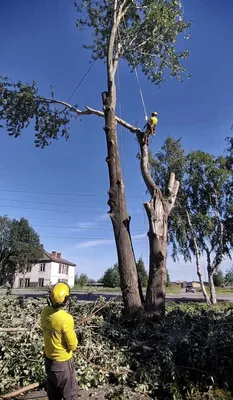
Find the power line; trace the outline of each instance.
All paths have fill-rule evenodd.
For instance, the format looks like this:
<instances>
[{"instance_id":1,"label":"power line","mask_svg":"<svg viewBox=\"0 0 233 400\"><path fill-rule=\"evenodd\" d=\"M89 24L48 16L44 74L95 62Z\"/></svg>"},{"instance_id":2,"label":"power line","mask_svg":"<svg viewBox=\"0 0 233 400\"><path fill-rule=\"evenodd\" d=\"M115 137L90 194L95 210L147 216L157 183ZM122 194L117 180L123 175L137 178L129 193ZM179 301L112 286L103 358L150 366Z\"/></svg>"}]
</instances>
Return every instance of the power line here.
<instances>
[{"instance_id":1,"label":"power line","mask_svg":"<svg viewBox=\"0 0 233 400\"><path fill-rule=\"evenodd\" d=\"M43 237L43 241L45 239L64 239L81 240L109 240L107 241L111 240L114 241L114 238L98 237L74 237L58 236L53 236L49 237Z\"/></svg>"},{"instance_id":2,"label":"power line","mask_svg":"<svg viewBox=\"0 0 233 400\"><path fill-rule=\"evenodd\" d=\"M35 191L21 190L5 189L1 189L0 187L0 192L19 193L31 194L42 195L49 195L64 196L68 196L93 197L101 197L104 195L105 197L105 192L102 194L84 193L71 193L53 192L41 192ZM130 196L130 198L138 199L138 196ZM128 195L127 197L129 198Z\"/></svg>"},{"instance_id":3,"label":"power line","mask_svg":"<svg viewBox=\"0 0 233 400\"><path fill-rule=\"evenodd\" d=\"M52 192L40 192L34 191L20 190L16 190L0 189L0 192L4 192L19 193L33 194L42 195L53 195L70 196L76 196L93 197L100 197L103 195L98 194L94 194L76 193L64 193L58 192L60 193Z\"/></svg>"},{"instance_id":4,"label":"power line","mask_svg":"<svg viewBox=\"0 0 233 400\"><path fill-rule=\"evenodd\" d=\"M87 227L69 226L52 225L34 224L32 225L35 227L40 227L51 228L68 229L86 230L95 230L108 231L112 231L112 228L105 228L91 227ZM143 232L144 234L144 230L134 230L134 229L130 231L133 232ZM95 223L94 221L93 223Z\"/></svg>"},{"instance_id":5,"label":"power line","mask_svg":"<svg viewBox=\"0 0 233 400\"><path fill-rule=\"evenodd\" d=\"M28 207L16 206L6 205L0 204L0 207L14 208L19 209L31 210L40 211L58 212L67 212L74 213L78 212L84 214L92 214L97 212L95 211L82 211L68 210L50 209L38 208Z\"/></svg>"},{"instance_id":6,"label":"power line","mask_svg":"<svg viewBox=\"0 0 233 400\"><path fill-rule=\"evenodd\" d=\"M80 208L97 209L100 211L106 212L104 211L107 211L102 208L100 210L100 207L85 206L83 205L72 205L68 204L52 203L48 202L34 201L24 200L16 199L0 198L0 200L11 201L19 203L19 202L35 204L47 205L58 206L71 207Z\"/></svg>"},{"instance_id":7,"label":"power line","mask_svg":"<svg viewBox=\"0 0 233 400\"><path fill-rule=\"evenodd\" d=\"M65 218L59 218L43 217L27 217L31 220L32 219L40 219L44 220L45 218L45 220L64 221L68 222L69 221L73 222L73 219L68 220ZM97 224L101 223L102 224L107 222L105 221L95 221L91 220L93 221L89 221L79 222L82 223L99 223ZM11 218L19 218L22 216L11 216ZM109 220L108 220L109 222L111 221Z\"/></svg>"},{"instance_id":8,"label":"power line","mask_svg":"<svg viewBox=\"0 0 233 400\"><path fill-rule=\"evenodd\" d=\"M97 240L95 241L102 240L110 241L114 242L114 238L98 237L77 237L55 236L57 237L54 236L50 237L43 237L43 239L63 239L80 240ZM147 238L143 236L143 237L132 238L132 240L143 240Z\"/></svg>"},{"instance_id":9,"label":"power line","mask_svg":"<svg viewBox=\"0 0 233 400\"><path fill-rule=\"evenodd\" d=\"M39 211L57 212L62 212L60 213L66 212L71 213L88 214L97 214L97 212L95 211L84 211L68 210L50 209L38 208L30 207L16 206L0 204L0 207L4 207L18 209L30 210ZM130 215L139 215L136 213L130 213ZM107 212L106 213L107 215Z\"/></svg>"}]
</instances>

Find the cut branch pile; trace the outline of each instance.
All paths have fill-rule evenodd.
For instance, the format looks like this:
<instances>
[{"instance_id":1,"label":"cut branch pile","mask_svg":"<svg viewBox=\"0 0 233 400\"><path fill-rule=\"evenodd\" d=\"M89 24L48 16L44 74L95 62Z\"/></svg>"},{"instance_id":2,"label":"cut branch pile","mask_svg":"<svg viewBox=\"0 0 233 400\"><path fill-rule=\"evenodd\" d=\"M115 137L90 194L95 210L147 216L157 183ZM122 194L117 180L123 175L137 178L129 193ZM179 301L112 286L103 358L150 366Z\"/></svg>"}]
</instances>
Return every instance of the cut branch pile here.
<instances>
[{"instance_id":1,"label":"cut branch pile","mask_svg":"<svg viewBox=\"0 0 233 400\"><path fill-rule=\"evenodd\" d=\"M169 306L165 320L161 323L142 315L134 321L125 321L122 316L122 304L111 301L107 302L101 299L94 304L78 304L73 300L70 306L70 311L74 317L80 346L74 356L80 386L85 389L109 384L117 385L122 384L130 386L139 392L148 393L151 398L179 400L185 398L195 389L208 390L210 386L227 387L232 389L233 345L233 311L231 306L224 305L214 310L209 310L203 305L195 305ZM45 379L43 365L43 343L42 336L38 323L38 315L45 304L45 300L25 300L23 304L18 300L0 299L0 316L2 323L2 332L0 336L0 397L29 385L43 383ZM21 328L16 335L15 328Z\"/></svg>"}]
</instances>

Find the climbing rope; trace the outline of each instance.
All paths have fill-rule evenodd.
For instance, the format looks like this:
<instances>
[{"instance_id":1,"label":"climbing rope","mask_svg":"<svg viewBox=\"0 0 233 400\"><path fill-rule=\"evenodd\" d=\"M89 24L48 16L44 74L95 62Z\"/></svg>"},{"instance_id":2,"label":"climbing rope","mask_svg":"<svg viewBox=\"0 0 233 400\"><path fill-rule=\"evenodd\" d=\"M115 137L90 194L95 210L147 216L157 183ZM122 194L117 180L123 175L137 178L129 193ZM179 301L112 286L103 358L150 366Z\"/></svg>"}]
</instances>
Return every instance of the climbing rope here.
<instances>
[{"instance_id":1,"label":"climbing rope","mask_svg":"<svg viewBox=\"0 0 233 400\"><path fill-rule=\"evenodd\" d=\"M142 89L139 78L137 70L137 68L135 65L134 69L136 77L138 83L139 91L143 107L145 116L145 120L147 121L148 120L148 116L145 103L143 94Z\"/></svg>"}]
</instances>

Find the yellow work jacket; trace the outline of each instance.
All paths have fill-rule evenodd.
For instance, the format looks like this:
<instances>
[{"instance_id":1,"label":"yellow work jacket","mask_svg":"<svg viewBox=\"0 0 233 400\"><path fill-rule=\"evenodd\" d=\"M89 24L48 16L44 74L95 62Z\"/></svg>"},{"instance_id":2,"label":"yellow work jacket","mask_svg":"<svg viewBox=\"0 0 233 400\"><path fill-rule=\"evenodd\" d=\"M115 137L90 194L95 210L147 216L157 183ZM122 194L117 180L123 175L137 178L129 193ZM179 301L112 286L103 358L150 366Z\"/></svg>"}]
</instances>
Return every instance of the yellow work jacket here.
<instances>
[{"instance_id":1,"label":"yellow work jacket","mask_svg":"<svg viewBox=\"0 0 233 400\"><path fill-rule=\"evenodd\" d=\"M158 121L157 117L154 116L150 118L149 123L150 124L154 126L156 126L158 122Z\"/></svg>"},{"instance_id":2,"label":"yellow work jacket","mask_svg":"<svg viewBox=\"0 0 233 400\"><path fill-rule=\"evenodd\" d=\"M77 347L78 342L76 334L74 330L74 322L73 318L70 314L65 311L61 309L57 310L47 305L42 311L41 316L41 326L43 331L44 341L44 352L46 357L52 360L63 362L68 360L72 357L72 353Z\"/></svg>"}]
</instances>

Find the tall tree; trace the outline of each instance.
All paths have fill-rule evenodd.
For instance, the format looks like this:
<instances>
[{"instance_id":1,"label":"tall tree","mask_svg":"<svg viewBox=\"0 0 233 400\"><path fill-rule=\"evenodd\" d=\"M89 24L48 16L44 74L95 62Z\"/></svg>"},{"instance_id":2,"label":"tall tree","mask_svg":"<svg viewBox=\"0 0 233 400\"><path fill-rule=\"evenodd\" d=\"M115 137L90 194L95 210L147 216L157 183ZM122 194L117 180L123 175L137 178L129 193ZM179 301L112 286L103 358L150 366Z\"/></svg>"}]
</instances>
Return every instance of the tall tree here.
<instances>
[{"instance_id":1,"label":"tall tree","mask_svg":"<svg viewBox=\"0 0 233 400\"><path fill-rule=\"evenodd\" d=\"M19 219L21 220L13 220L12 223L11 238L10 236L11 254L10 259L17 266L17 270L23 274L23 287L25 287L25 278L26 272L30 271L33 265L40 260L43 256L43 248L40 243L40 239L39 236L29 224L28 220L24 218Z\"/></svg>"},{"instance_id":2,"label":"tall tree","mask_svg":"<svg viewBox=\"0 0 233 400\"><path fill-rule=\"evenodd\" d=\"M148 281L148 274L145 267L144 261L143 260L141 256L136 263L138 275L141 283L142 287L147 287Z\"/></svg>"},{"instance_id":3,"label":"tall tree","mask_svg":"<svg viewBox=\"0 0 233 400\"><path fill-rule=\"evenodd\" d=\"M12 230L12 221L6 216L0 216L0 271L2 284L4 284L7 280L11 281L14 274L15 270L13 266L10 261L11 249L10 242Z\"/></svg>"},{"instance_id":4,"label":"tall tree","mask_svg":"<svg viewBox=\"0 0 233 400\"><path fill-rule=\"evenodd\" d=\"M222 271L223 270L218 269L214 274L213 278L214 282L214 284L216 287L220 287L223 286L224 282L224 275Z\"/></svg>"},{"instance_id":5,"label":"tall tree","mask_svg":"<svg viewBox=\"0 0 233 400\"><path fill-rule=\"evenodd\" d=\"M23 273L25 285L25 272L30 269L34 263L38 261L43 255L43 251L38 234L35 232L26 219L22 218L18 221L17 219L12 220L5 216L0 218L0 270L3 282L9 281L13 281L16 272Z\"/></svg>"},{"instance_id":6,"label":"tall tree","mask_svg":"<svg viewBox=\"0 0 233 400\"><path fill-rule=\"evenodd\" d=\"M120 162L116 131L117 122L133 133L138 132L138 128L115 116L116 102L116 93L115 76L120 58L125 60L131 69L140 66L142 71L153 83L158 84L164 81L165 71L170 70L171 76L182 80L182 76L185 70L180 61L188 57L188 50L178 52L176 46L177 37L181 34L186 33L191 23L186 23L183 18L183 10L179 0L140 0L136 2L132 0L81 0L79 4L75 3L78 13L77 28L82 29L91 29L93 40L90 46L84 46L91 50L91 55L94 60L104 60L106 64L107 91L102 93L103 112L89 107L83 112L72 105L54 98L54 92L49 99L39 96L35 82L31 85L23 85L20 81L13 85L8 79L3 79L0 89L0 119L5 120L9 134L16 137L20 135L23 128L29 124L31 119L35 118L36 146L43 148L61 135L68 139L69 135L68 125L72 116L93 115L104 117L107 148L107 160L110 184L108 202L110 209L109 214L112 222L116 244L123 297L126 315L132 315L142 307L142 292L137 275L136 264L130 233L130 217L127 212L124 186Z\"/></svg>"},{"instance_id":7,"label":"tall tree","mask_svg":"<svg viewBox=\"0 0 233 400\"><path fill-rule=\"evenodd\" d=\"M103 276L100 280L100 282L104 284L104 287L108 287L112 288L119 287L120 283L120 278L118 264L116 264L112 267L108 268L105 272Z\"/></svg>"},{"instance_id":8,"label":"tall tree","mask_svg":"<svg viewBox=\"0 0 233 400\"><path fill-rule=\"evenodd\" d=\"M230 236L226 218L228 207L231 200L228 189L231 178L231 172L226 168L227 160L223 157L215 157L210 154L199 151L194 151L185 156L180 141L175 141L171 138L167 138L163 150L150 159L154 178L160 181L163 191L167 181L170 170L173 170L177 175L181 185L176 204L172 212L171 218L169 222L169 240L173 247L173 258L177 260L179 253L183 255L185 261L190 261L193 254L195 256L197 271L204 296L207 302L215 304L216 300L213 277L224 258L230 256L232 241ZM202 277L201 271L200 260L201 255L205 256L210 286L210 300L207 294Z\"/></svg>"}]
</instances>

